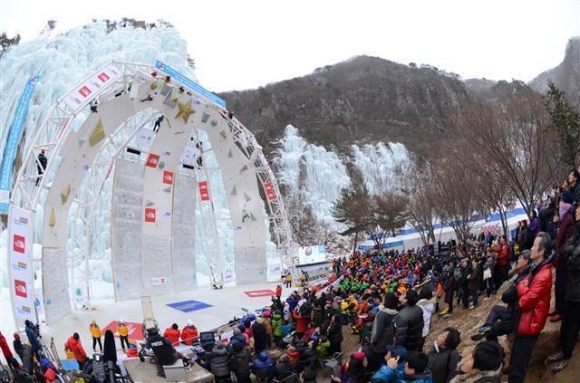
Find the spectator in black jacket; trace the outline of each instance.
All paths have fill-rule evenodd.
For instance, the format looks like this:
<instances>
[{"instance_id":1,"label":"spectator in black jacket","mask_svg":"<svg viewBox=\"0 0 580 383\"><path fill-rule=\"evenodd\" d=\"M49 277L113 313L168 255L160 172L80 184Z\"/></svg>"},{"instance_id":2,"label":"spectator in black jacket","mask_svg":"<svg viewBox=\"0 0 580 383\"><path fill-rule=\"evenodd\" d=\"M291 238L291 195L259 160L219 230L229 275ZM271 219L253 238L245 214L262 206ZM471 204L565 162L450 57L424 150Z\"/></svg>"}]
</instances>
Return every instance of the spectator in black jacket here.
<instances>
[{"instance_id":1,"label":"spectator in black jacket","mask_svg":"<svg viewBox=\"0 0 580 383\"><path fill-rule=\"evenodd\" d=\"M229 361L228 365L231 372L236 376L237 382L242 383L250 383L251 381L249 365L250 363L250 356L249 352L245 350L243 345L239 342L234 342L232 345L232 354Z\"/></svg>"},{"instance_id":2,"label":"spectator in black jacket","mask_svg":"<svg viewBox=\"0 0 580 383\"><path fill-rule=\"evenodd\" d=\"M365 349L365 353L368 361L367 369L370 373L376 371L380 366L386 354L386 345L392 345L394 340L394 322L393 320L397 314L396 308L399 302L397 296L393 293L387 293L384 298L382 306L379 306L379 310L375 317L372 328L370 340L370 346Z\"/></svg>"},{"instance_id":3,"label":"spectator in black jacket","mask_svg":"<svg viewBox=\"0 0 580 383\"><path fill-rule=\"evenodd\" d=\"M416 350L421 341L422 335L422 330L424 325L423 318L423 312L421 308L415 305L418 301L418 293L411 289L406 291L404 302L405 304L402 309L395 318L395 345L400 345L405 347L407 351Z\"/></svg>"},{"instance_id":4,"label":"spectator in black jacket","mask_svg":"<svg viewBox=\"0 0 580 383\"><path fill-rule=\"evenodd\" d=\"M294 367L290 362L290 357L286 354L285 354L280 357L275 367L275 372L276 378L279 382L280 381L292 375L293 373Z\"/></svg>"},{"instance_id":5,"label":"spectator in black jacket","mask_svg":"<svg viewBox=\"0 0 580 383\"><path fill-rule=\"evenodd\" d=\"M262 317L258 317L251 326L254 339L254 343L255 353L258 354L267 348L268 338L267 330Z\"/></svg>"},{"instance_id":6,"label":"spectator in black jacket","mask_svg":"<svg viewBox=\"0 0 580 383\"><path fill-rule=\"evenodd\" d=\"M503 293L501 299L508 306L495 305L490 311L484 325L480 328L478 332L471 337L471 340L478 341L485 337L489 340L497 341L497 337L512 333L519 317L518 298L516 287L522 279L528 275L531 265L531 254L530 250L525 250L520 253L517 261L515 271L516 269L517 276L513 283Z\"/></svg>"},{"instance_id":7,"label":"spectator in black jacket","mask_svg":"<svg viewBox=\"0 0 580 383\"><path fill-rule=\"evenodd\" d=\"M427 367L431 371L433 383L449 383L457 374L457 365L460 359L459 354L456 349L461 341L459 331L454 328L448 327L438 336L428 354L428 363Z\"/></svg>"},{"instance_id":8,"label":"spectator in black jacket","mask_svg":"<svg viewBox=\"0 0 580 383\"><path fill-rule=\"evenodd\" d=\"M216 343L211 352L205 354L206 365L204 367L209 368L215 378L216 383L232 383L230 371L228 363L229 361L229 357L227 349L222 342L216 342Z\"/></svg>"},{"instance_id":9,"label":"spectator in black jacket","mask_svg":"<svg viewBox=\"0 0 580 383\"><path fill-rule=\"evenodd\" d=\"M330 346L327 352L330 356L331 355L336 352L341 352L341 343L343 339L342 330L341 319L338 315L334 315L331 319L330 324L327 331L327 337L330 342Z\"/></svg>"}]
</instances>

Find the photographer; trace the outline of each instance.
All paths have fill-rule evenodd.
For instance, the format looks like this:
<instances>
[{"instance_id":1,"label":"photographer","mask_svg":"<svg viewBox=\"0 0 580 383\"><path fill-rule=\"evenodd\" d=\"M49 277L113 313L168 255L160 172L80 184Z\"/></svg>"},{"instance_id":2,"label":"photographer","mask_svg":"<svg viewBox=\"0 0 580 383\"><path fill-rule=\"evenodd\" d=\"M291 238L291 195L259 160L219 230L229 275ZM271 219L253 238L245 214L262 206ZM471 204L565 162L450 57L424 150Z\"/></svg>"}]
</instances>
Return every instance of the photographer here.
<instances>
[{"instance_id":1,"label":"photographer","mask_svg":"<svg viewBox=\"0 0 580 383\"><path fill-rule=\"evenodd\" d=\"M153 359L157 368L157 375L161 377L166 377L162 366L169 366L174 364L179 358L184 359L184 364L188 365L189 363L181 354L176 351L169 340L159 334L158 329L153 327L147 330L147 335L146 348L152 349L154 353Z\"/></svg>"}]
</instances>

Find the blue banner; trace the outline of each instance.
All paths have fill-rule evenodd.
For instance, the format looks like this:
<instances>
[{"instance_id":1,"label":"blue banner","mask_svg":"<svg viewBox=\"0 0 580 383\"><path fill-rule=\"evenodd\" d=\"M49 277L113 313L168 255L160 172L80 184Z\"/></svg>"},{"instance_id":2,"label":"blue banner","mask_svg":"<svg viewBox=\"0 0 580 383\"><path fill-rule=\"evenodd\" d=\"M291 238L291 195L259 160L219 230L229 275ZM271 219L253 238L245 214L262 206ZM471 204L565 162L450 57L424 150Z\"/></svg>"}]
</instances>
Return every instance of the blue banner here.
<instances>
[{"instance_id":1,"label":"blue banner","mask_svg":"<svg viewBox=\"0 0 580 383\"><path fill-rule=\"evenodd\" d=\"M22 134L30 101L32 97L33 91L36 84L42 77L36 75L30 77L26 85L23 93L18 103L14 117L9 129L9 132L3 158L0 174L0 213L7 213L9 206L9 194L11 189L12 177L12 172L17 150Z\"/></svg>"},{"instance_id":2,"label":"blue banner","mask_svg":"<svg viewBox=\"0 0 580 383\"><path fill-rule=\"evenodd\" d=\"M206 99L210 101L223 108L226 108L226 102L222 99L216 95L204 88L200 85L194 81L190 79L176 70L156 59L155 67L182 84L186 87L194 91Z\"/></svg>"}]
</instances>

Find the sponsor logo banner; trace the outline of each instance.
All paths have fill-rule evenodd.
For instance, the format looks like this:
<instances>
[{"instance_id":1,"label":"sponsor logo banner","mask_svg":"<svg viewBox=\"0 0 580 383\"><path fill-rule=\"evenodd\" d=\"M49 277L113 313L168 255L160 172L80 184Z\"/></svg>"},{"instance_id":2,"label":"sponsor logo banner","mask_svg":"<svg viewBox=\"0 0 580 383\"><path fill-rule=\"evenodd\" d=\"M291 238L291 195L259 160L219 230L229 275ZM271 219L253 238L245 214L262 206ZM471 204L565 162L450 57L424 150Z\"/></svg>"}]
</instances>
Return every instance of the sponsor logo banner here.
<instances>
[{"instance_id":1,"label":"sponsor logo banner","mask_svg":"<svg viewBox=\"0 0 580 383\"><path fill-rule=\"evenodd\" d=\"M145 208L145 222L149 222L153 223L156 222L156 209L154 208Z\"/></svg>"},{"instance_id":2,"label":"sponsor logo banner","mask_svg":"<svg viewBox=\"0 0 580 383\"><path fill-rule=\"evenodd\" d=\"M252 298L259 297L271 296L275 296L275 292L269 289L265 289L263 290L247 291L243 292L250 297Z\"/></svg>"},{"instance_id":3,"label":"sponsor logo banner","mask_svg":"<svg viewBox=\"0 0 580 383\"><path fill-rule=\"evenodd\" d=\"M111 64L95 73L89 78L66 95L63 98L63 102L71 108L75 113L84 107L108 85L112 83L122 76L122 72Z\"/></svg>"},{"instance_id":4,"label":"sponsor logo banner","mask_svg":"<svg viewBox=\"0 0 580 383\"><path fill-rule=\"evenodd\" d=\"M170 171L164 171L163 174L163 182L164 184L173 185L173 183L174 173Z\"/></svg>"},{"instance_id":5,"label":"sponsor logo banner","mask_svg":"<svg viewBox=\"0 0 580 383\"><path fill-rule=\"evenodd\" d=\"M146 166L154 168L156 168L158 164L160 157L159 155L153 154L149 154L147 161Z\"/></svg>"},{"instance_id":6,"label":"sponsor logo banner","mask_svg":"<svg viewBox=\"0 0 580 383\"><path fill-rule=\"evenodd\" d=\"M142 329L142 323L124 322L124 323L127 328L128 332L128 337L131 339L141 340L145 338ZM107 330L111 330L115 337L119 337L117 330L118 321L111 321L108 325L101 329L101 334L105 334ZM124 318L119 318L122 319Z\"/></svg>"},{"instance_id":7,"label":"sponsor logo banner","mask_svg":"<svg viewBox=\"0 0 580 383\"><path fill-rule=\"evenodd\" d=\"M265 192L268 200L271 201L276 199L276 197L272 183L273 182L265 182L264 185Z\"/></svg>"},{"instance_id":8,"label":"sponsor logo banner","mask_svg":"<svg viewBox=\"0 0 580 383\"><path fill-rule=\"evenodd\" d=\"M209 191L208 186L208 182L206 181L202 181L198 183L198 184L200 195L201 202L202 201L209 201L210 199Z\"/></svg>"},{"instance_id":9,"label":"sponsor logo banner","mask_svg":"<svg viewBox=\"0 0 580 383\"><path fill-rule=\"evenodd\" d=\"M168 304L166 305L175 309L186 313L195 311L203 309L210 307L212 307L212 305L202 302L191 300L179 302Z\"/></svg>"}]
</instances>

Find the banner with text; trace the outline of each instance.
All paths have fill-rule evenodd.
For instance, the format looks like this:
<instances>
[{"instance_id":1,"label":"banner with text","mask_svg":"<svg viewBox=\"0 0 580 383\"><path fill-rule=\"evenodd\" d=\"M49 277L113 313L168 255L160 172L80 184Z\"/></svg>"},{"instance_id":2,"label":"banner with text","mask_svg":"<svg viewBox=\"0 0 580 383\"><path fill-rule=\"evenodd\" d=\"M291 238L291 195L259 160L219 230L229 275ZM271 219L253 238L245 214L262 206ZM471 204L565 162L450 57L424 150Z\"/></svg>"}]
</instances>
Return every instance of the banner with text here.
<instances>
[{"instance_id":1,"label":"banner with text","mask_svg":"<svg viewBox=\"0 0 580 383\"><path fill-rule=\"evenodd\" d=\"M198 182L198 184L200 196L201 201L209 201L210 199L209 191L208 186L208 182L206 181L200 181L202 182Z\"/></svg>"},{"instance_id":2,"label":"banner with text","mask_svg":"<svg viewBox=\"0 0 580 383\"><path fill-rule=\"evenodd\" d=\"M41 76L31 76L28 81L17 105L13 120L9 128L7 140L2 162L2 167L0 173L0 212L4 213L8 212L10 194L12 179L12 173L18 147L21 138L28 109L35 85L41 78Z\"/></svg>"},{"instance_id":3,"label":"banner with text","mask_svg":"<svg viewBox=\"0 0 580 383\"><path fill-rule=\"evenodd\" d=\"M13 207L11 217L9 224L9 281L13 308L16 319L23 321L27 319L36 322L36 317L34 305L34 289L32 275L31 252L32 245L31 240L31 228L32 224L30 211L22 209L17 207Z\"/></svg>"},{"instance_id":4,"label":"banner with text","mask_svg":"<svg viewBox=\"0 0 580 383\"><path fill-rule=\"evenodd\" d=\"M118 69L110 63L107 67L96 72L89 78L66 95L63 98L63 102L71 108L75 113L87 105L88 102L101 92L104 87L112 83L122 76L122 71Z\"/></svg>"},{"instance_id":5,"label":"banner with text","mask_svg":"<svg viewBox=\"0 0 580 383\"><path fill-rule=\"evenodd\" d=\"M196 82L190 79L181 73L167 65L157 60L155 64L155 67L190 89L209 101L223 108L226 108L226 102L221 98L211 92L200 85Z\"/></svg>"}]
</instances>

